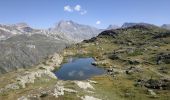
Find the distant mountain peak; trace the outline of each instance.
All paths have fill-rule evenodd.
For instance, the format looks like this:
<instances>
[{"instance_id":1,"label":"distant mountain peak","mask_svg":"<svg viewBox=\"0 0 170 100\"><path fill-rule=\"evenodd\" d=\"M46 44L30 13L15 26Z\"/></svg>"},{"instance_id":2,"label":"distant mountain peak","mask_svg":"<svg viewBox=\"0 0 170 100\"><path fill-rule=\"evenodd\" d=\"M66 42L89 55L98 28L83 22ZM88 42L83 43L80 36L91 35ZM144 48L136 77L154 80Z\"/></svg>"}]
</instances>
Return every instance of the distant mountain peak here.
<instances>
[{"instance_id":1,"label":"distant mountain peak","mask_svg":"<svg viewBox=\"0 0 170 100\"><path fill-rule=\"evenodd\" d=\"M78 42L82 41L86 39L89 39L93 37L98 35L101 31L101 30L94 27L92 27L90 26L77 23L71 20L62 20L60 21L56 24L54 28L50 28L50 31L53 31L50 33L53 33L57 35L57 34L64 37L65 38L67 38L69 40Z\"/></svg>"},{"instance_id":2,"label":"distant mountain peak","mask_svg":"<svg viewBox=\"0 0 170 100\"><path fill-rule=\"evenodd\" d=\"M170 30L170 24L164 24L160 27Z\"/></svg>"},{"instance_id":3,"label":"distant mountain peak","mask_svg":"<svg viewBox=\"0 0 170 100\"><path fill-rule=\"evenodd\" d=\"M67 27L74 26L76 24L78 23L76 23L71 20L62 20L58 22L55 26L55 28L63 27Z\"/></svg>"},{"instance_id":4,"label":"distant mountain peak","mask_svg":"<svg viewBox=\"0 0 170 100\"><path fill-rule=\"evenodd\" d=\"M138 23L126 22L122 25L122 28L126 28L131 27L136 25L140 25L150 27L158 27L155 25L151 24L142 22Z\"/></svg>"},{"instance_id":5,"label":"distant mountain peak","mask_svg":"<svg viewBox=\"0 0 170 100\"><path fill-rule=\"evenodd\" d=\"M57 23L58 24L69 24L67 25L72 24L76 23L71 20L62 20Z\"/></svg>"},{"instance_id":6,"label":"distant mountain peak","mask_svg":"<svg viewBox=\"0 0 170 100\"><path fill-rule=\"evenodd\" d=\"M112 24L108 26L107 29L107 30L120 28L120 27L116 25L112 25Z\"/></svg>"},{"instance_id":7,"label":"distant mountain peak","mask_svg":"<svg viewBox=\"0 0 170 100\"><path fill-rule=\"evenodd\" d=\"M19 28L27 27L30 27L27 23L23 22L19 23L18 23L11 25Z\"/></svg>"}]
</instances>

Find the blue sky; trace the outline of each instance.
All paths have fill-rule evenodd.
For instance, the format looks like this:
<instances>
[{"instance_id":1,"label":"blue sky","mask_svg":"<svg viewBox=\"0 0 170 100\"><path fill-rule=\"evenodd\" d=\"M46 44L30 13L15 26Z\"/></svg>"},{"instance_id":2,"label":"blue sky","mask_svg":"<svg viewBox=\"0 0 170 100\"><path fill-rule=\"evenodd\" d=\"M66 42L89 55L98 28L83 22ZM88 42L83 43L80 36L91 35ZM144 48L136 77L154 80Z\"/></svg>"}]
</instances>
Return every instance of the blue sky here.
<instances>
[{"instance_id":1,"label":"blue sky","mask_svg":"<svg viewBox=\"0 0 170 100\"><path fill-rule=\"evenodd\" d=\"M105 28L110 24L120 25L119 26L125 22L145 22L154 24L159 25L166 23L170 23L170 0L1 0L0 3L0 23L3 24L12 24L21 22L25 22L29 24L31 26L37 28L48 28L52 26L56 23L61 20L72 20L79 23L84 24L91 25L100 28Z\"/></svg>"}]
</instances>

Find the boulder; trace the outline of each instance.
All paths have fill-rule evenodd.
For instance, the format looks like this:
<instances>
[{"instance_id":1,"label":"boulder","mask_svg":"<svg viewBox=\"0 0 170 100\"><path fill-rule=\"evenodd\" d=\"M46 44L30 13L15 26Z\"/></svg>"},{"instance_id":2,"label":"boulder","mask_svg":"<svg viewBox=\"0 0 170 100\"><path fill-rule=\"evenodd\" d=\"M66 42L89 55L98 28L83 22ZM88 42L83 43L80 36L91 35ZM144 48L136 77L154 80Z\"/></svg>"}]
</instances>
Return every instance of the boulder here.
<instances>
[{"instance_id":1,"label":"boulder","mask_svg":"<svg viewBox=\"0 0 170 100\"><path fill-rule=\"evenodd\" d=\"M162 63L169 64L170 64L170 54L168 53L162 53L158 54L156 58L156 62L158 65Z\"/></svg>"},{"instance_id":2,"label":"boulder","mask_svg":"<svg viewBox=\"0 0 170 100\"><path fill-rule=\"evenodd\" d=\"M136 65L140 64L140 62L136 60L128 60L128 63L132 65Z\"/></svg>"},{"instance_id":3,"label":"boulder","mask_svg":"<svg viewBox=\"0 0 170 100\"><path fill-rule=\"evenodd\" d=\"M170 79L152 79L146 80L141 79L137 80L136 86L137 85L144 86L150 89L157 89L170 90Z\"/></svg>"},{"instance_id":4,"label":"boulder","mask_svg":"<svg viewBox=\"0 0 170 100\"><path fill-rule=\"evenodd\" d=\"M90 63L95 66L97 66L98 63L96 61L94 62Z\"/></svg>"},{"instance_id":5,"label":"boulder","mask_svg":"<svg viewBox=\"0 0 170 100\"><path fill-rule=\"evenodd\" d=\"M112 54L114 55L109 56L110 59L115 60L119 59L119 56L116 54Z\"/></svg>"},{"instance_id":6,"label":"boulder","mask_svg":"<svg viewBox=\"0 0 170 100\"><path fill-rule=\"evenodd\" d=\"M140 66L135 66L137 67L134 66L129 67L127 70L126 68L126 72L125 70L126 74L132 74L138 72L136 73L141 72L142 72L142 70Z\"/></svg>"},{"instance_id":7,"label":"boulder","mask_svg":"<svg viewBox=\"0 0 170 100\"><path fill-rule=\"evenodd\" d=\"M94 89L94 88L90 83L90 82L77 81L75 81L75 85L76 84L81 88L86 90L87 89Z\"/></svg>"},{"instance_id":8,"label":"boulder","mask_svg":"<svg viewBox=\"0 0 170 100\"><path fill-rule=\"evenodd\" d=\"M156 97L156 94L153 90L149 89L147 90L150 95L154 97Z\"/></svg>"}]
</instances>

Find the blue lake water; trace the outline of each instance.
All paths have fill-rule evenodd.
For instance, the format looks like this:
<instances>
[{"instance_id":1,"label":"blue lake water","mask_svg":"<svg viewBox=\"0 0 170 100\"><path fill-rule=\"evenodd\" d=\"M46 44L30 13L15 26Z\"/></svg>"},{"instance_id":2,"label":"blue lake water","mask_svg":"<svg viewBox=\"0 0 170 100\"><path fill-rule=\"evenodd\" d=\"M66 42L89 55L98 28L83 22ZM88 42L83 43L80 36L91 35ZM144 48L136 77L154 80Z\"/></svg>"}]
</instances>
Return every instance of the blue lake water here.
<instances>
[{"instance_id":1,"label":"blue lake water","mask_svg":"<svg viewBox=\"0 0 170 100\"><path fill-rule=\"evenodd\" d=\"M95 61L93 58L69 58L67 63L66 63L62 65L61 64L61 68L55 72L55 74L59 79L64 80L84 80L89 78L93 76L100 75L106 73L104 69L96 67L96 66L90 64Z\"/></svg>"}]
</instances>

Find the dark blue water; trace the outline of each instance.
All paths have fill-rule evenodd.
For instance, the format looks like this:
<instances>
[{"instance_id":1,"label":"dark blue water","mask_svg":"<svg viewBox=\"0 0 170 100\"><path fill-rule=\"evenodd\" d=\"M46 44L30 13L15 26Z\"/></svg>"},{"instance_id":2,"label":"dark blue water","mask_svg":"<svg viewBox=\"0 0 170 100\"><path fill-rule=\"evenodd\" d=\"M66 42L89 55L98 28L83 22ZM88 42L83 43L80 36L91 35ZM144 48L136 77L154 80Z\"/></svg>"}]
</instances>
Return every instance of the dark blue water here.
<instances>
[{"instance_id":1,"label":"dark blue water","mask_svg":"<svg viewBox=\"0 0 170 100\"><path fill-rule=\"evenodd\" d=\"M55 72L55 74L59 79L64 80L84 80L96 75L100 75L105 73L105 70L101 68L99 68L90 64L95 61L94 60L93 58L70 58L69 60L68 58L68 63L66 63L62 65L61 64L61 68Z\"/></svg>"}]
</instances>

